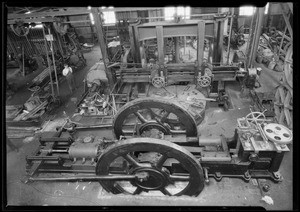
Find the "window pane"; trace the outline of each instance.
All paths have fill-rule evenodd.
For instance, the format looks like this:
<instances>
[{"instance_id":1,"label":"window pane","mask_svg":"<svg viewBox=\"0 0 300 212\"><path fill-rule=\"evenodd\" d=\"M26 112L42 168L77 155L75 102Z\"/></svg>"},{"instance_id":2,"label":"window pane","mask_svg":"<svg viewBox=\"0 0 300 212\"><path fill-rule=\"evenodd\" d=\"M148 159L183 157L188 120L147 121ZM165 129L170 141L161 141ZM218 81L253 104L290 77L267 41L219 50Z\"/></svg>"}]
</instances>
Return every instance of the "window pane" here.
<instances>
[{"instance_id":1,"label":"window pane","mask_svg":"<svg viewBox=\"0 0 300 212\"><path fill-rule=\"evenodd\" d=\"M185 10L185 17L186 19L190 19L190 14L191 8L190 7L186 7Z\"/></svg>"},{"instance_id":2,"label":"window pane","mask_svg":"<svg viewBox=\"0 0 300 212\"><path fill-rule=\"evenodd\" d=\"M172 20L173 18L174 13L175 15L175 7L167 7L164 9L165 15L165 20Z\"/></svg>"},{"instance_id":3,"label":"window pane","mask_svg":"<svg viewBox=\"0 0 300 212\"><path fill-rule=\"evenodd\" d=\"M112 24L116 23L115 13L113 11L109 11L107 12L103 12L104 23L107 24Z\"/></svg>"},{"instance_id":4,"label":"window pane","mask_svg":"<svg viewBox=\"0 0 300 212\"><path fill-rule=\"evenodd\" d=\"M245 7L240 7L239 11L239 15L249 16L253 15L254 11L254 7L250 6L243 6Z\"/></svg>"},{"instance_id":5,"label":"window pane","mask_svg":"<svg viewBox=\"0 0 300 212\"><path fill-rule=\"evenodd\" d=\"M185 12L184 7L177 7L177 15L180 16L184 16L185 15L184 12Z\"/></svg>"}]
</instances>

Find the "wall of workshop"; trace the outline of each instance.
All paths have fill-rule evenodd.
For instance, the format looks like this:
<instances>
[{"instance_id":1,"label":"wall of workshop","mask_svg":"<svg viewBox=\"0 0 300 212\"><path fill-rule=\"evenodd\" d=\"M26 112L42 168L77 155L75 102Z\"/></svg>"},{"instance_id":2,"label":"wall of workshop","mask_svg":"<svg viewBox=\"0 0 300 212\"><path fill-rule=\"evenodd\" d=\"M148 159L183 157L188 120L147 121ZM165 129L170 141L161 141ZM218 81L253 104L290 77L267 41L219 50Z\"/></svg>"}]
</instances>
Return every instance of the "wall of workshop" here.
<instances>
[{"instance_id":1,"label":"wall of workshop","mask_svg":"<svg viewBox=\"0 0 300 212\"><path fill-rule=\"evenodd\" d=\"M13 53L18 55L23 53L22 52L22 48L24 48L24 55L29 56L39 55L43 55L46 54L46 50L44 40L43 32L41 28L31 28L29 32L26 37L24 36L17 36L8 26L7 35L7 51L9 54ZM53 31L55 30L53 28L51 32L52 32L54 36L53 46L54 52L59 51L57 38L57 34ZM50 50L50 42L47 42L48 48L47 46L49 52ZM47 31L46 34L48 34Z\"/></svg>"},{"instance_id":2,"label":"wall of workshop","mask_svg":"<svg viewBox=\"0 0 300 212\"><path fill-rule=\"evenodd\" d=\"M75 28L76 33L78 34L80 44L81 43L94 43L94 42L96 35L94 26L91 24L89 15L78 15L74 16L69 16L69 21L87 21L85 22L71 23L71 26Z\"/></svg>"},{"instance_id":3,"label":"wall of workshop","mask_svg":"<svg viewBox=\"0 0 300 212\"><path fill-rule=\"evenodd\" d=\"M270 25L271 27L275 27L277 30L284 31L286 25L282 14L283 13L281 7L279 3L271 3L270 6L269 14L270 18ZM287 10L284 12L286 13L288 12L288 8L286 7ZM292 17L290 20L290 21L292 25ZM265 20L265 24L267 24L267 20Z\"/></svg>"}]
</instances>

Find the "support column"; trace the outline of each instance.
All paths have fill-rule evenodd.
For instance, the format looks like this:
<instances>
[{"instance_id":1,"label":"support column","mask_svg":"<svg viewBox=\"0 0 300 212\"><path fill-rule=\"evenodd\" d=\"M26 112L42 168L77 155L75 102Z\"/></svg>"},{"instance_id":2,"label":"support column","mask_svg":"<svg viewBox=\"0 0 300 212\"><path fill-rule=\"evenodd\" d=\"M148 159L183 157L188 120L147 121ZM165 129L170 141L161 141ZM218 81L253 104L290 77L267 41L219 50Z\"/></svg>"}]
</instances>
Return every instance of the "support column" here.
<instances>
[{"instance_id":1,"label":"support column","mask_svg":"<svg viewBox=\"0 0 300 212\"><path fill-rule=\"evenodd\" d=\"M198 22L197 39L197 69L200 70L200 68L203 62L204 51L204 47L205 31L205 23L204 21L200 21Z\"/></svg>"},{"instance_id":2,"label":"support column","mask_svg":"<svg viewBox=\"0 0 300 212\"><path fill-rule=\"evenodd\" d=\"M163 26L156 26L156 32L157 40L158 52L159 64L162 65L164 64L164 45L163 30Z\"/></svg>"},{"instance_id":3,"label":"support column","mask_svg":"<svg viewBox=\"0 0 300 212\"><path fill-rule=\"evenodd\" d=\"M113 77L111 71L106 67L108 66L107 62L109 61L108 58L107 49L106 44L104 40L102 26L102 21L97 8L92 8L92 13L94 18L97 35L100 46L101 52L106 74L108 78L109 84L110 89L112 89L114 85L115 81L114 83Z\"/></svg>"},{"instance_id":4,"label":"support column","mask_svg":"<svg viewBox=\"0 0 300 212\"><path fill-rule=\"evenodd\" d=\"M48 48L45 33L44 25L43 23L43 28L42 28L43 30L44 42L46 53L47 60L49 69L50 81L51 88L52 92L52 96L54 100L55 99L55 95L53 86L52 73L51 67L50 60L48 53Z\"/></svg>"},{"instance_id":5,"label":"support column","mask_svg":"<svg viewBox=\"0 0 300 212\"><path fill-rule=\"evenodd\" d=\"M249 64L248 67L252 66L253 61L255 60L259 43L259 41L263 26L264 12L265 8L258 8L257 7L258 11L256 26L254 36L253 48L252 49L250 56Z\"/></svg>"},{"instance_id":6,"label":"support column","mask_svg":"<svg viewBox=\"0 0 300 212\"><path fill-rule=\"evenodd\" d=\"M232 16L230 20L231 20L230 22L229 35L228 40L227 55L227 60L226 64L229 65L230 53L230 45L232 33L232 29L234 17L234 8L232 8L231 11L231 16Z\"/></svg>"},{"instance_id":7,"label":"support column","mask_svg":"<svg viewBox=\"0 0 300 212\"><path fill-rule=\"evenodd\" d=\"M58 96L60 96L59 87L58 83L57 72L55 62L54 52L52 39L50 39L51 51L52 55L52 59L54 71L55 77L56 82L55 82L57 89ZM54 39L54 35L50 33L52 32L51 31L49 27L48 29L48 33L50 37L51 36L51 34Z\"/></svg>"},{"instance_id":8,"label":"support column","mask_svg":"<svg viewBox=\"0 0 300 212\"><path fill-rule=\"evenodd\" d=\"M175 63L179 63L180 61L180 54L179 41L180 37L175 37L174 41L175 47Z\"/></svg>"},{"instance_id":9,"label":"support column","mask_svg":"<svg viewBox=\"0 0 300 212\"><path fill-rule=\"evenodd\" d=\"M222 53L223 41L224 23L223 21L218 21L216 22L215 23L215 30L217 37L216 35L216 39L214 43L213 63L215 63L219 66L223 59L222 58Z\"/></svg>"}]
</instances>

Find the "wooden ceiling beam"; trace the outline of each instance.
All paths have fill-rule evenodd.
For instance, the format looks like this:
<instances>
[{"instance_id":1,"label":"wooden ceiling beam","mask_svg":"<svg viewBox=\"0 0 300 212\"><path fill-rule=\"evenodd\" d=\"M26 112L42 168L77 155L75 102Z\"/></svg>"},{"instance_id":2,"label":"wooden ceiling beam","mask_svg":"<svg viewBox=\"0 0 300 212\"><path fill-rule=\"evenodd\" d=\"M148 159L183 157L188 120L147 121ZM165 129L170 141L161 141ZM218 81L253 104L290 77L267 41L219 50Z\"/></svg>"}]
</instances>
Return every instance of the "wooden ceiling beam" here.
<instances>
[{"instance_id":1,"label":"wooden ceiling beam","mask_svg":"<svg viewBox=\"0 0 300 212\"><path fill-rule=\"evenodd\" d=\"M88 14L91 12L86 8L69 9L65 8L67 9L58 9L58 11L48 11L38 12L26 14L8 14L8 20L13 19L23 19L34 18L49 17L62 16L75 15L79 15Z\"/></svg>"}]
</instances>

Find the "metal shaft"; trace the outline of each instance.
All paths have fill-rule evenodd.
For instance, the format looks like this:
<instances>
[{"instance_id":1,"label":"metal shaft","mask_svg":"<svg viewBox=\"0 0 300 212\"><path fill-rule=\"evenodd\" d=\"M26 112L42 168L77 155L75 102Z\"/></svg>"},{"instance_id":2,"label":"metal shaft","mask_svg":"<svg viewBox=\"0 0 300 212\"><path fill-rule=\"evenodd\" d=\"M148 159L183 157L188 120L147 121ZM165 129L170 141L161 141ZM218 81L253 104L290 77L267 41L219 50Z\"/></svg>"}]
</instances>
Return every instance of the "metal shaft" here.
<instances>
[{"instance_id":1,"label":"metal shaft","mask_svg":"<svg viewBox=\"0 0 300 212\"><path fill-rule=\"evenodd\" d=\"M103 176L86 176L68 177L58 177L54 178L48 177L42 178L36 177L38 178L31 177L27 179L30 181L74 181L85 180L90 181L107 180L132 180L136 178L136 176L134 175L107 175Z\"/></svg>"}]
</instances>

